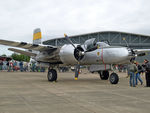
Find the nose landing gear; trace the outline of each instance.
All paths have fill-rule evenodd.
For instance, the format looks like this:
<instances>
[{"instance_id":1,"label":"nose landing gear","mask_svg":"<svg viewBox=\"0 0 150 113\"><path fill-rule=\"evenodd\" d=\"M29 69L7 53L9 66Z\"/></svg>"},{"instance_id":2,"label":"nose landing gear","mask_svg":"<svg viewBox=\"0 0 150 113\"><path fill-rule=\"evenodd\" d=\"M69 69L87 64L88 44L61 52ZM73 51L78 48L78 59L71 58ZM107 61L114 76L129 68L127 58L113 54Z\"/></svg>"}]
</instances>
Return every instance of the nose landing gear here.
<instances>
[{"instance_id":1,"label":"nose landing gear","mask_svg":"<svg viewBox=\"0 0 150 113\"><path fill-rule=\"evenodd\" d=\"M117 74L113 72L113 74L112 72L109 78L110 83L112 84L116 84L120 81L119 80L118 74Z\"/></svg>"}]
</instances>

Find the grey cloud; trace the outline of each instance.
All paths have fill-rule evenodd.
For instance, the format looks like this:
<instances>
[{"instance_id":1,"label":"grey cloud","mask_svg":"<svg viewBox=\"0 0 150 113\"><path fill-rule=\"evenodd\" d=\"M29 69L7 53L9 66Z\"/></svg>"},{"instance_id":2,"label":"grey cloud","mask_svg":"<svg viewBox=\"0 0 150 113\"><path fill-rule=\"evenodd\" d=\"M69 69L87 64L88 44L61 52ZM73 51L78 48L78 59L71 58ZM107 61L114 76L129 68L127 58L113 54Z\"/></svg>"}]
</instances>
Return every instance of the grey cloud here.
<instances>
[{"instance_id":1,"label":"grey cloud","mask_svg":"<svg viewBox=\"0 0 150 113\"><path fill-rule=\"evenodd\" d=\"M68 33L69 35L76 34L107 30L131 32L145 34L150 34L149 28L150 26L150 15L149 13L150 9L149 4L150 6L150 1L148 0L91 0L25 0L7 0L1 1L0 8L0 37L1 39L25 41L32 42L32 34L34 28L40 27L44 36L44 40L46 40L48 36L55 37L59 36L63 36L64 33Z\"/></svg>"}]
</instances>

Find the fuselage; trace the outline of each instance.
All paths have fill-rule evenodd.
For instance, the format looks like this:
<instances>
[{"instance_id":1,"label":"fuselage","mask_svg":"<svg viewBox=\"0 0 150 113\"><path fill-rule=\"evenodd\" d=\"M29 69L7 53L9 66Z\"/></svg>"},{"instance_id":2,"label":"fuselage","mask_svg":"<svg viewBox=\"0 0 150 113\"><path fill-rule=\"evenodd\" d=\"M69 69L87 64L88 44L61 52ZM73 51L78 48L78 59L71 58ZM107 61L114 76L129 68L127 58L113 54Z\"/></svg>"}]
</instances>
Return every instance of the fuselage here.
<instances>
[{"instance_id":1,"label":"fuselage","mask_svg":"<svg viewBox=\"0 0 150 113\"><path fill-rule=\"evenodd\" d=\"M83 64L90 64L88 65L93 64L117 64L128 63L131 58L131 56L129 56L129 52L127 48L125 47L118 47L108 46L110 47L105 47L94 50L96 51L88 52L86 53L84 59L80 62Z\"/></svg>"},{"instance_id":2,"label":"fuselage","mask_svg":"<svg viewBox=\"0 0 150 113\"><path fill-rule=\"evenodd\" d=\"M86 52L82 60L80 60L80 64L83 65L100 64L116 64L129 63L130 60L132 56L128 55L130 54L127 47L113 46L110 46L106 47L101 47L94 50L90 52ZM61 47L59 51L56 52L58 53L52 54L56 56L54 57L51 56L53 55L49 55L47 54L43 55L41 52L39 57L38 55L39 60L41 60L45 62L48 62L53 64L56 63L60 63L66 65L74 65L78 63L79 61L75 58L74 53L74 48L73 46L69 44L70 45L65 45Z\"/></svg>"},{"instance_id":3,"label":"fuselage","mask_svg":"<svg viewBox=\"0 0 150 113\"><path fill-rule=\"evenodd\" d=\"M100 47L92 51L88 52L87 51L82 59L83 60L78 61L75 57L74 54L74 47L72 45L68 44L61 47L60 50L53 54L56 57L52 57L52 54L48 54L43 55L42 53L39 54L36 60L38 61L41 60L41 62L47 62L51 64L58 64L60 63L64 65L74 65L80 62L81 65L101 64L118 64L129 63L130 59L134 56L131 56L129 51L127 47L115 46Z\"/></svg>"}]
</instances>

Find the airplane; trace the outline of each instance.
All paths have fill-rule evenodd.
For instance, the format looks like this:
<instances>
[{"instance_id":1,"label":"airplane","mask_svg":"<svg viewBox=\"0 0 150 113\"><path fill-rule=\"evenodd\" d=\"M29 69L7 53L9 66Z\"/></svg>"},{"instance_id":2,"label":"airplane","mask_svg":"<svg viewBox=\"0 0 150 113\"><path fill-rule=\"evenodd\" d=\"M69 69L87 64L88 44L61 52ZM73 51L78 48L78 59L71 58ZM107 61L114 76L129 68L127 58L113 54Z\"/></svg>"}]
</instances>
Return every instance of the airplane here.
<instances>
[{"instance_id":1,"label":"airplane","mask_svg":"<svg viewBox=\"0 0 150 113\"><path fill-rule=\"evenodd\" d=\"M48 67L48 72L47 77L48 81L52 82L57 80L57 72L55 68L59 67L60 66L75 66L75 80L77 80L79 75L80 67L82 65L87 65L89 66L94 64L98 66L98 65L102 65L123 64L127 64L129 63L131 59L133 59L138 56L144 56L145 52L149 52L150 50L150 49L133 49L128 47L116 46L111 46L108 44L104 42L95 42L95 38L92 38L85 41L83 45L79 44L74 44L69 37L65 34L64 35L69 44L65 44L62 46L43 45L41 42L42 37L41 30L42 29L38 28L34 30L33 35L33 44L32 44L25 42L19 42L4 40L0 39L0 44L19 48L26 49L26 51L17 49L15 48L11 48L7 49L9 50L23 54L29 56L36 61L39 65ZM106 70L99 70L99 74L101 79L103 80L107 80L109 78L111 84L117 84L119 80L118 74L113 71L109 77L109 70L104 69Z\"/></svg>"}]
</instances>

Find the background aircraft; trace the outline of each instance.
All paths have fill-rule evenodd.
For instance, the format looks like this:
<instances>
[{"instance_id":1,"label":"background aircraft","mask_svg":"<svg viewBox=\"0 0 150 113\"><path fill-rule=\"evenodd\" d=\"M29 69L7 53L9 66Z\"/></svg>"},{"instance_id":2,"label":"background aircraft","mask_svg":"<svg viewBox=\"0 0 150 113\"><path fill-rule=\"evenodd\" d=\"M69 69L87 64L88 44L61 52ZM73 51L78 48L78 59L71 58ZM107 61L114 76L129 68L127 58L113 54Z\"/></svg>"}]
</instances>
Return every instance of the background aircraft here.
<instances>
[{"instance_id":1,"label":"background aircraft","mask_svg":"<svg viewBox=\"0 0 150 113\"><path fill-rule=\"evenodd\" d=\"M110 74L110 78L109 75L109 71L107 70L106 69L106 65L109 64L124 64L129 63L129 61L137 56L141 56L145 55L145 52L150 51L149 49L134 49L127 47L115 46L111 46L106 43L102 42L95 42L94 38L88 40L87 39L83 45L77 44L73 44L69 37L65 34L66 40L71 44L66 44L60 47L53 46L49 45L42 45L41 42L42 35L41 34L41 30L38 28L34 30L33 37L33 44L31 44L24 42L17 42L5 40L0 40L0 44L10 46L26 49L28 51L25 51L13 48L9 48L9 50L30 56L35 60L36 60L39 65L46 66L48 67L48 73L47 75L48 81L56 81L57 79L57 72L55 68L59 66L76 66L75 71L75 79L77 79L79 74L80 66L81 65L92 65L94 64L98 66L101 65L105 65L105 69L103 70L99 70L99 73L102 80L106 80L109 77L110 82L113 84L117 84L119 80L118 74L114 73L114 72Z\"/></svg>"}]
</instances>

